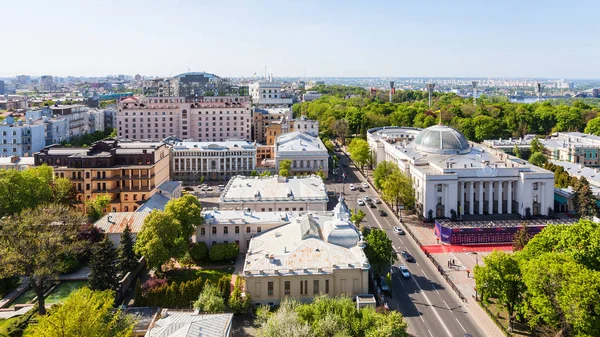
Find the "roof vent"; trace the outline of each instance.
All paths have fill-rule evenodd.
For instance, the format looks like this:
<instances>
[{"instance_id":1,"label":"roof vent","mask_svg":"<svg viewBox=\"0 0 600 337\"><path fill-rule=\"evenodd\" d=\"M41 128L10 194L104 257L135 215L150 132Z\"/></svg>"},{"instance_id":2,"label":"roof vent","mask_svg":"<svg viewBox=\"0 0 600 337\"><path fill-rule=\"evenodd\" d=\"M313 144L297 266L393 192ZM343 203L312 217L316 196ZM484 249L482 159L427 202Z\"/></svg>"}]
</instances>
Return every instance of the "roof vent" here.
<instances>
[{"instance_id":1,"label":"roof vent","mask_svg":"<svg viewBox=\"0 0 600 337\"><path fill-rule=\"evenodd\" d=\"M288 272L293 274L294 272L294 270L293 269L289 269Z\"/></svg>"},{"instance_id":2,"label":"roof vent","mask_svg":"<svg viewBox=\"0 0 600 337\"><path fill-rule=\"evenodd\" d=\"M304 273L308 273L308 269L304 269L303 271Z\"/></svg>"}]
</instances>

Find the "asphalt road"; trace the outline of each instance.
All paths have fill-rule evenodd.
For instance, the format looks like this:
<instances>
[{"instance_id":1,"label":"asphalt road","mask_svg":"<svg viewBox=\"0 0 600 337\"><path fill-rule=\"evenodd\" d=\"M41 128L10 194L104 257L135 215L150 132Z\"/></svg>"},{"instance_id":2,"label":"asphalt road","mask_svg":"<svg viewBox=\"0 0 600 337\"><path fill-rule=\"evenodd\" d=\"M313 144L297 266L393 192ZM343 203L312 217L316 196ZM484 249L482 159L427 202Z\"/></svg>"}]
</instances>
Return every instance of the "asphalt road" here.
<instances>
[{"instance_id":1,"label":"asphalt road","mask_svg":"<svg viewBox=\"0 0 600 337\"><path fill-rule=\"evenodd\" d=\"M467 311L462 302L439 273L415 242L409 235L397 235L393 230L393 226L404 228L385 204L377 204L377 209L370 208L368 204L359 207L356 200L365 196L380 198L372 188L364 188L364 192L350 191L349 184L358 186L363 182L358 179L353 166L349 165L348 159L340 153L341 164L347 163L347 167L341 167L347 176L344 183L338 183L335 176L328 180L328 190L339 192L343 190L347 205L351 209L361 209L367 214L362 224L366 224L374 228L380 228L385 230L392 241L398 256L398 261L395 265L406 265L412 276L406 280L398 271L392 273L392 296L388 298L390 308L398 310L406 319L409 332L412 336L425 337L449 337L462 336L469 334L475 337L485 337ZM399 254L403 250L408 251L415 259L414 263L405 262ZM382 209L389 215L383 217L379 215L378 209ZM329 201L334 205L338 200Z\"/></svg>"}]
</instances>

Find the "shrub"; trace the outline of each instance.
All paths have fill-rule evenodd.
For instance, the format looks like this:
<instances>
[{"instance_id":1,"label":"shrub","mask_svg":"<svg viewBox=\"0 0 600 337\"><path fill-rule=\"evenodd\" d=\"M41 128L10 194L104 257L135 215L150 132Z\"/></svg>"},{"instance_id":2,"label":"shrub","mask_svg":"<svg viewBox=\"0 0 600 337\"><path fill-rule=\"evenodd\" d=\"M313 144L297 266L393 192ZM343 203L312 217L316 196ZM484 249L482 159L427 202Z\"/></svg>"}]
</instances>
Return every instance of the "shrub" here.
<instances>
[{"instance_id":1,"label":"shrub","mask_svg":"<svg viewBox=\"0 0 600 337\"><path fill-rule=\"evenodd\" d=\"M205 242L199 242L191 245L189 250L189 254L194 263L198 265L207 260L209 256L209 250Z\"/></svg>"},{"instance_id":2,"label":"shrub","mask_svg":"<svg viewBox=\"0 0 600 337\"><path fill-rule=\"evenodd\" d=\"M221 296L224 300L226 304L229 299L229 297L231 290L231 277L224 275L219 279L218 284L217 286L221 294Z\"/></svg>"},{"instance_id":3,"label":"shrub","mask_svg":"<svg viewBox=\"0 0 600 337\"><path fill-rule=\"evenodd\" d=\"M151 277L151 278L144 282L144 283L141 287L141 292L142 296L144 296L150 291L163 286L163 285L167 284L167 280L163 278L159 278Z\"/></svg>"},{"instance_id":4,"label":"shrub","mask_svg":"<svg viewBox=\"0 0 600 337\"><path fill-rule=\"evenodd\" d=\"M165 279L151 279L142 285L140 287L135 296L135 306L152 306L178 308L189 308L191 302L197 299L203 288L202 278L188 281L167 283ZM152 280L144 292L145 284Z\"/></svg>"},{"instance_id":5,"label":"shrub","mask_svg":"<svg viewBox=\"0 0 600 337\"><path fill-rule=\"evenodd\" d=\"M216 244L211 247L209 255L211 261L221 261L230 259L234 259L239 253L239 247L234 243L222 243L220 244Z\"/></svg>"},{"instance_id":6,"label":"shrub","mask_svg":"<svg viewBox=\"0 0 600 337\"><path fill-rule=\"evenodd\" d=\"M33 308L28 311L23 315L12 320L4 327L4 331L7 337L19 337L23 336L23 332L28 326L29 322L36 314L38 310L38 306L36 304Z\"/></svg>"}]
</instances>

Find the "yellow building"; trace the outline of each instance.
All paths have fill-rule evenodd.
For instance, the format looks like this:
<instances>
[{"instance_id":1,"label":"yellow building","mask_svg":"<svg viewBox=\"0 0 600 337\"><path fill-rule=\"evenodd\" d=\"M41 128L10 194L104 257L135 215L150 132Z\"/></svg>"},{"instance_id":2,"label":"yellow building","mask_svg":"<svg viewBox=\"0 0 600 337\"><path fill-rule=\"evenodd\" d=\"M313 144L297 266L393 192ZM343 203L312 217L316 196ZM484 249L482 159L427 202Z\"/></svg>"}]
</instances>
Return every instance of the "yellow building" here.
<instances>
[{"instance_id":1,"label":"yellow building","mask_svg":"<svg viewBox=\"0 0 600 337\"><path fill-rule=\"evenodd\" d=\"M170 174L169 167L169 150L164 143L156 142L141 142L110 140L97 141L89 148L71 148L54 145L45 148L35 154L35 166L46 164L53 167L56 176L72 179L77 192L77 209L84 210L87 201L101 194L107 193L111 199L110 205L106 211L115 212L125 212L134 211L157 191L157 187L169 179Z\"/></svg>"}]
</instances>

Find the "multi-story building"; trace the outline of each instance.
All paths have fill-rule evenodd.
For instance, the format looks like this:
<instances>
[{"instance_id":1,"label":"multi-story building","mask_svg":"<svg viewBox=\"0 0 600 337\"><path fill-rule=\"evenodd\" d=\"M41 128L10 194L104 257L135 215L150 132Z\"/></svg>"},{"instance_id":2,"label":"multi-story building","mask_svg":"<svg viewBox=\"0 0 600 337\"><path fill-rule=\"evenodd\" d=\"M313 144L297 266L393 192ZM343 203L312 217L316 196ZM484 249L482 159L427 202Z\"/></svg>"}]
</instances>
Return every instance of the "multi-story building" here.
<instances>
[{"instance_id":1,"label":"multi-story building","mask_svg":"<svg viewBox=\"0 0 600 337\"><path fill-rule=\"evenodd\" d=\"M373 152L376 164L385 160L395 163L404 172L412 178L416 201L416 209L421 216L428 218L457 218L468 219L472 216L518 214L523 217L549 214L554 209L554 177L553 173L496 149L468 142L462 133L448 126L437 125L422 130L413 128L391 127L369 129L367 133L367 140Z\"/></svg>"},{"instance_id":2,"label":"multi-story building","mask_svg":"<svg viewBox=\"0 0 600 337\"><path fill-rule=\"evenodd\" d=\"M34 157L27 157L11 156L9 157L0 157L0 169L14 169L20 171L27 169L34 166Z\"/></svg>"},{"instance_id":3,"label":"multi-story building","mask_svg":"<svg viewBox=\"0 0 600 337\"><path fill-rule=\"evenodd\" d=\"M89 108L84 105L59 105L50 107L52 115L56 118L62 118L67 121L68 129L66 137L68 139L96 131L90 129L89 120L90 119Z\"/></svg>"},{"instance_id":4,"label":"multi-story building","mask_svg":"<svg viewBox=\"0 0 600 337\"><path fill-rule=\"evenodd\" d=\"M54 90L55 87L53 77L49 75L43 75L45 76L41 76L39 82L40 90L45 91L50 91Z\"/></svg>"},{"instance_id":5,"label":"multi-story building","mask_svg":"<svg viewBox=\"0 0 600 337\"><path fill-rule=\"evenodd\" d=\"M5 82L2 80L0 80L0 95L4 95L5 93Z\"/></svg>"},{"instance_id":6,"label":"multi-story building","mask_svg":"<svg viewBox=\"0 0 600 337\"><path fill-rule=\"evenodd\" d=\"M318 176L286 178L281 176L261 177L238 176L230 179L219 199L219 204L221 209L239 209L237 210L249 209L262 212L317 211L325 211L327 206L328 198L325 186L322 179Z\"/></svg>"},{"instance_id":7,"label":"multi-story building","mask_svg":"<svg viewBox=\"0 0 600 337\"><path fill-rule=\"evenodd\" d=\"M0 125L0 134L1 138L0 149L0 156L4 157L9 156L16 156L20 157L25 156L31 156L36 152L42 149L45 145L45 127L43 123L24 122L21 120L16 120L11 114L4 119Z\"/></svg>"},{"instance_id":8,"label":"multi-story building","mask_svg":"<svg viewBox=\"0 0 600 337\"><path fill-rule=\"evenodd\" d=\"M144 96L153 97L170 97L175 96L174 91L172 84L171 79L164 79L160 78L162 79L158 79L146 80L142 85L142 92Z\"/></svg>"},{"instance_id":9,"label":"multi-story building","mask_svg":"<svg viewBox=\"0 0 600 337\"><path fill-rule=\"evenodd\" d=\"M314 120L307 119L305 115L303 115L298 119L294 119L290 121L290 132L296 132L294 131L305 133L310 135L314 137L319 137L319 125L318 121Z\"/></svg>"},{"instance_id":10,"label":"multi-story building","mask_svg":"<svg viewBox=\"0 0 600 337\"><path fill-rule=\"evenodd\" d=\"M28 101L26 96L16 95L7 95L9 96L4 96L4 99L0 99L0 110L5 110L12 111L16 110L25 109L28 107Z\"/></svg>"},{"instance_id":11,"label":"multi-story building","mask_svg":"<svg viewBox=\"0 0 600 337\"><path fill-rule=\"evenodd\" d=\"M303 101L307 102L312 101L318 99L323 95L317 91L308 91L304 94L303 95Z\"/></svg>"},{"instance_id":12,"label":"multi-story building","mask_svg":"<svg viewBox=\"0 0 600 337\"><path fill-rule=\"evenodd\" d=\"M306 302L312 301L315 296L322 294L329 296L355 296L368 293L370 264L363 250L365 246L360 233L350 220L350 212L341 197L333 212L312 212L291 217L290 223L255 235L251 240L247 251L242 275L245 283L245 289L252 297L253 302L259 304L275 305L287 297Z\"/></svg>"},{"instance_id":13,"label":"multi-story building","mask_svg":"<svg viewBox=\"0 0 600 337\"><path fill-rule=\"evenodd\" d=\"M105 127L105 111L103 110L99 110L95 109L89 111L89 115L88 119L89 123L88 128L88 133L92 133L98 131L104 131Z\"/></svg>"},{"instance_id":14,"label":"multi-story building","mask_svg":"<svg viewBox=\"0 0 600 337\"><path fill-rule=\"evenodd\" d=\"M259 143L266 143L268 134L267 129L270 125L275 124L279 126L274 129L281 128L280 133L287 133L289 128L287 123L292 119L292 112L291 108L255 108L254 111L253 128L254 140Z\"/></svg>"},{"instance_id":15,"label":"multi-story building","mask_svg":"<svg viewBox=\"0 0 600 337\"><path fill-rule=\"evenodd\" d=\"M293 98L286 96L282 89L282 84L274 82L255 82L249 86L250 95L252 98L253 105L254 104L261 107L290 107L293 103Z\"/></svg>"},{"instance_id":16,"label":"multi-story building","mask_svg":"<svg viewBox=\"0 0 600 337\"><path fill-rule=\"evenodd\" d=\"M279 136L274 147L274 156L276 163L276 169L279 170L281 161L288 160L292 160L291 175L309 175L322 171L326 178L328 175L329 155L327 150L320 138L296 131Z\"/></svg>"},{"instance_id":17,"label":"multi-story building","mask_svg":"<svg viewBox=\"0 0 600 337\"><path fill-rule=\"evenodd\" d=\"M78 208L83 209L86 202L100 194L108 193L112 200L106 211L119 212L134 211L157 191L157 187L169 179L170 151L164 143L139 142L109 140L103 140L95 143L89 148L72 148L55 145L46 147L34 155L36 166L45 164L53 167L55 174L59 177L70 178L75 185L77 192Z\"/></svg>"},{"instance_id":18,"label":"multi-story building","mask_svg":"<svg viewBox=\"0 0 600 337\"><path fill-rule=\"evenodd\" d=\"M250 175L251 171L256 168L256 144L247 141L237 140L232 140L223 142L176 142L172 144L171 155L172 164L171 168L173 180L190 181L198 181L202 176L207 180L227 180L231 177L239 175Z\"/></svg>"},{"instance_id":19,"label":"multi-story building","mask_svg":"<svg viewBox=\"0 0 600 337\"><path fill-rule=\"evenodd\" d=\"M171 80L174 91L172 96L184 97L188 101L198 102L202 101L205 94L210 93L214 96L225 95L229 94L230 86L229 81L226 80L216 75L203 72L190 72L176 75Z\"/></svg>"},{"instance_id":20,"label":"multi-story building","mask_svg":"<svg viewBox=\"0 0 600 337\"><path fill-rule=\"evenodd\" d=\"M252 116L248 97L238 96L228 96L224 97L205 97L200 101L191 103L180 97L161 98L157 97L145 97L141 99L127 98L119 102L116 117L118 136L131 139L164 139L171 136L181 139L199 141L225 141L229 139L240 139L251 140L251 132Z\"/></svg>"}]
</instances>

